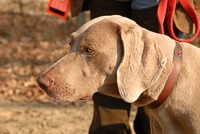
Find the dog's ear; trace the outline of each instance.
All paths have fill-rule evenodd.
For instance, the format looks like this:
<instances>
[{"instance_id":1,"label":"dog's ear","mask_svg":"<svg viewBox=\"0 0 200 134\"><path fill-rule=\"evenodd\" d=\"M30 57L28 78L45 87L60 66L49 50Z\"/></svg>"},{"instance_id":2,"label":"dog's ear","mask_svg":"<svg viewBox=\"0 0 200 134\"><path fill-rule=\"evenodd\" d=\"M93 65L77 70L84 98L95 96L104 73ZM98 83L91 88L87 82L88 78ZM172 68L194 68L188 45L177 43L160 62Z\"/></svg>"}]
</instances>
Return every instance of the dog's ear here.
<instances>
[{"instance_id":1,"label":"dog's ear","mask_svg":"<svg viewBox=\"0 0 200 134\"><path fill-rule=\"evenodd\" d=\"M122 42L123 48L123 56L120 64L117 71L117 81L119 92L121 96L125 101L130 103L134 102L138 99L142 92L149 88L156 82L160 75L167 61L167 59L162 50L152 36L156 36L154 34L150 34L150 32L146 30L143 29L136 24L135 24L131 27L121 27L119 31Z\"/></svg>"}]
</instances>

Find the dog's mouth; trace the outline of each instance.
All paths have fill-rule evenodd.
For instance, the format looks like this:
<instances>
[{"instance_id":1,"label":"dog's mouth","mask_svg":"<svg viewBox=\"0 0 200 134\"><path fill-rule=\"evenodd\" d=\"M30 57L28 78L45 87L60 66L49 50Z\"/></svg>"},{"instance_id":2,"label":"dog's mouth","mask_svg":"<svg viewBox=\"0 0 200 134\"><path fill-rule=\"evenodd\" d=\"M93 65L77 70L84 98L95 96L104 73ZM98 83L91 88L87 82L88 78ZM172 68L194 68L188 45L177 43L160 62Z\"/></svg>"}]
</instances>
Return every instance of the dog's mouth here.
<instances>
[{"instance_id":1,"label":"dog's mouth","mask_svg":"<svg viewBox=\"0 0 200 134\"><path fill-rule=\"evenodd\" d=\"M86 96L85 96L79 99L80 100L87 100L91 98L92 97L88 95Z\"/></svg>"},{"instance_id":2,"label":"dog's mouth","mask_svg":"<svg viewBox=\"0 0 200 134\"><path fill-rule=\"evenodd\" d=\"M72 97L74 96L68 96L65 94L62 93L64 92L58 92L58 90L54 89L43 88L43 89L49 97L53 98L57 100L66 101L72 102L78 100L89 100L91 97L91 95L87 94L84 96L74 97L76 96Z\"/></svg>"}]
</instances>

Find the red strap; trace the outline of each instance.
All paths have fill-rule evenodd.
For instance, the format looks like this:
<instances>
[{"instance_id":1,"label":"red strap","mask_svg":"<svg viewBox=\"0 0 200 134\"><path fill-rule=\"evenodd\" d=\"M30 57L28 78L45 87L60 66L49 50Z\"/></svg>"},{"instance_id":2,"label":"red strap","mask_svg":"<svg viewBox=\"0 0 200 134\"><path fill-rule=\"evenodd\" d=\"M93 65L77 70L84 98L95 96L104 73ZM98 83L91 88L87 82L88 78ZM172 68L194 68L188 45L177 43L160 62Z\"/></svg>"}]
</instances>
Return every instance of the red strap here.
<instances>
[{"instance_id":1,"label":"red strap","mask_svg":"<svg viewBox=\"0 0 200 134\"><path fill-rule=\"evenodd\" d=\"M158 19L159 23L159 33L164 34L164 26L163 28L166 13L167 8L167 4L168 0L161 0L158 7L157 12Z\"/></svg>"},{"instance_id":2,"label":"red strap","mask_svg":"<svg viewBox=\"0 0 200 134\"><path fill-rule=\"evenodd\" d=\"M164 34L163 21L162 23L163 19L162 20L163 16L168 18L167 19L167 25L170 36L174 39L180 42L191 42L198 36L200 27L199 26L199 22L198 17L194 9L191 4L188 0L179 0L180 3L186 12L192 20L195 25L195 33L191 38L187 39L181 39L176 36L174 32L173 25L175 23L173 23L175 11L176 6L177 2L176 0L161 0L158 8L157 17L158 15L159 27L159 33ZM167 7L167 16L160 10L159 9L161 9L165 10L164 12L166 13L166 5ZM163 2L164 1L166 2Z\"/></svg>"}]
</instances>

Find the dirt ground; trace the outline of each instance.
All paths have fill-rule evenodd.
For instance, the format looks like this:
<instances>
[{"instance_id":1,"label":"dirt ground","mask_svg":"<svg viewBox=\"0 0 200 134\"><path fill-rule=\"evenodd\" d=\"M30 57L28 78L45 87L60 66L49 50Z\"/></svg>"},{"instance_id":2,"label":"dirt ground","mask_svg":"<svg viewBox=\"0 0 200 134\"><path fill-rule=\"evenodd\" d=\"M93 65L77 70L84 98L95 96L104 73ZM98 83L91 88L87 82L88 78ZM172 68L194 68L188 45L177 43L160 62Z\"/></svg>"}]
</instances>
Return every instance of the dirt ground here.
<instances>
[{"instance_id":1,"label":"dirt ground","mask_svg":"<svg viewBox=\"0 0 200 134\"><path fill-rule=\"evenodd\" d=\"M74 105L74 104L69 103L57 102L53 101L45 102L38 102L34 101L30 102L9 102L1 101L0 104L0 134L86 134L88 133L88 129L91 121L92 111L92 104L89 102L82 103Z\"/></svg>"}]
</instances>

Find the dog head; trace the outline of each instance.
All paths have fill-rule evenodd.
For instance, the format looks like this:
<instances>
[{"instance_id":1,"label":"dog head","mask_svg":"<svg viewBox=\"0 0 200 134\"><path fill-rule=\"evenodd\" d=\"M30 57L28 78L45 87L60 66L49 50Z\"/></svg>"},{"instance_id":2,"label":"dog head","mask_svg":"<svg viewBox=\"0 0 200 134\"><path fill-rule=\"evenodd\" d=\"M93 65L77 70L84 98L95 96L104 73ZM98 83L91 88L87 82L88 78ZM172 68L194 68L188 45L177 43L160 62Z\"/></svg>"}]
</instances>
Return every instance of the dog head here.
<instances>
[{"instance_id":1,"label":"dog head","mask_svg":"<svg viewBox=\"0 0 200 134\"><path fill-rule=\"evenodd\" d=\"M166 63L166 58L156 43L151 36L148 35L147 31L138 26L135 22L126 18L119 16L103 16L90 21L83 26L71 35L71 40L70 44L71 46L70 52L54 64L47 70L38 77L37 81L40 87L44 89L48 95L54 98L66 101L71 101L87 99L92 96L94 92L99 92L116 97L120 97L128 102L133 102L137 100L141 93L154 84L160 75Z\"/></svg>"}]
</instances>

